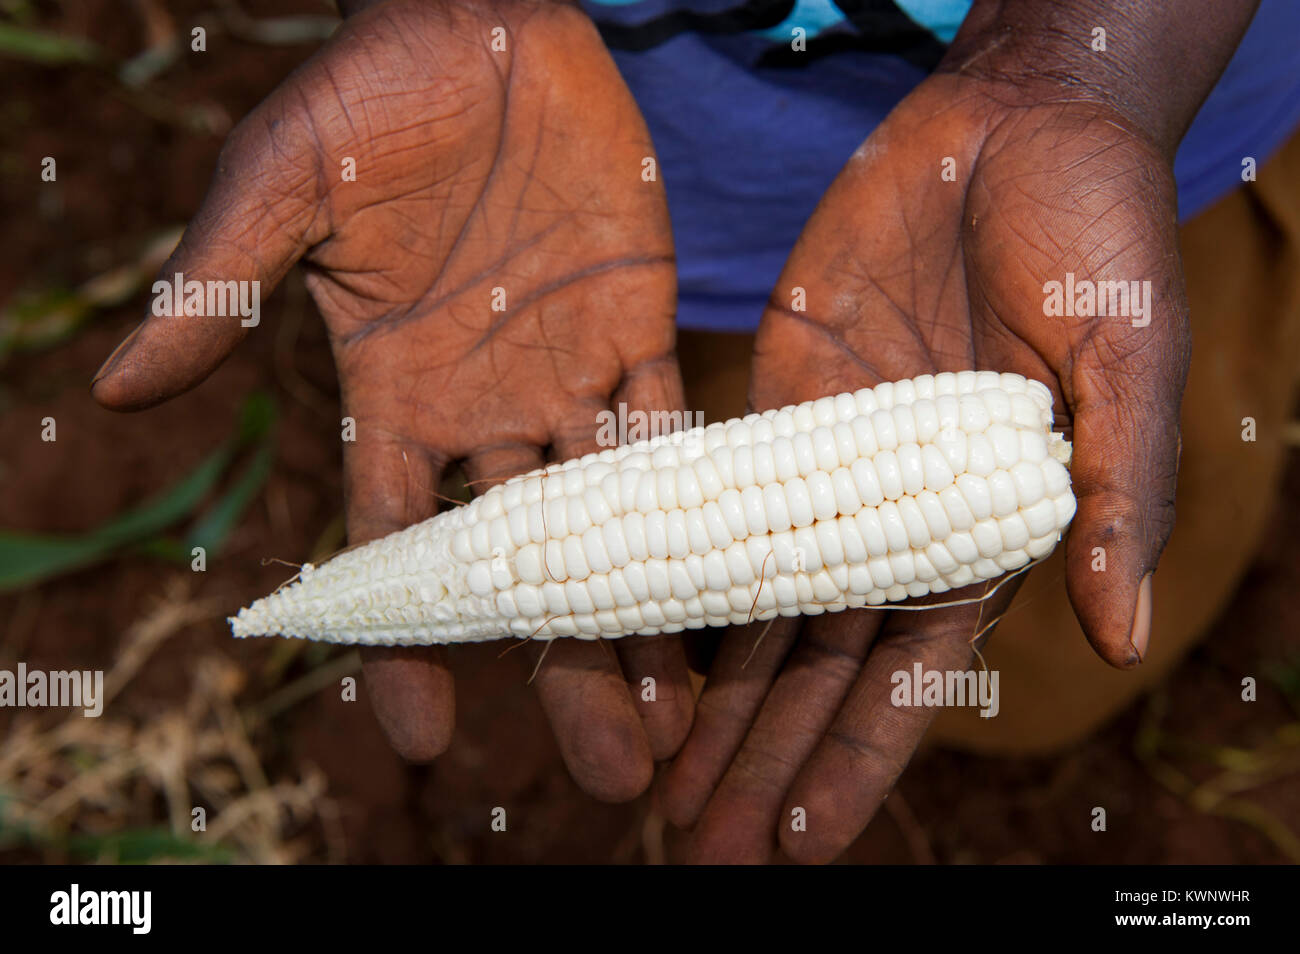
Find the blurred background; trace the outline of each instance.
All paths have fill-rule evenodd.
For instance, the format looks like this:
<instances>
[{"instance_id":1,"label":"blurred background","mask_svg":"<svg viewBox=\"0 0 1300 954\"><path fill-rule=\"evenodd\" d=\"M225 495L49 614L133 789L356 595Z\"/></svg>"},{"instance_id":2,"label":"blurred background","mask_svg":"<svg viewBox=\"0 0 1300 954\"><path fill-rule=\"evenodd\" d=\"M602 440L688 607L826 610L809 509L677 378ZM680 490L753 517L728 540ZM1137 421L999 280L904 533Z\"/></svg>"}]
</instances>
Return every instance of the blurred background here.
<instances>
[{"instance_id":1,"label":"blurred background","mask_svg":"<svg viewBox=\"0 0 1300 954\"><path fill-rule=\"evenodd\" d=\"M296 641L232 641L224 617L294 574L283 562L318 561L344 544L337 386L324 331L296 271L263 305L263 323L211 379L186 396L142 415L112 415L91 402L88 384L99 365L145 313L149 285L202 196L225 133L338 25L333 5L323 0L71 0L0 0L0 218L5 223L0 261L0 669L104 669L109 702L101 719L83 718L79 710L0 708L0 859L9 862L178 861L221 862L658 862L673 843L649 796L619 807L593 802L570 781L530 688L523 654L499 655L507 643L458 649L458 724L452 750L432 766L408 766L390 751L365 701L343 701L339 681L360 674L356 652ZM1300 458L1293 424L1287 472L1255 563L1207 639L1164 681L1086 742L1054 757L992 758L928 748L914 760L892 797L844 860L883 863L1300 863ZM709 365L716 341L701 335L683 353L687 368ZM1108 833L1092 833L1086 821L1094 805L1116 806ZM1258 702L1239 704L1240 673L1259 674ZM489 831L490 811L509 805L509 835ZM208 55L189 53L190 29L207 30ZM207 547L207 571L191 572L191 546ZM44 157L57 159L57 180L41 181ZM206 831L191 831L193 808L206 809ZM45 417L56 419L57 441L40 439Z\"/></svg>"}]
</instances>

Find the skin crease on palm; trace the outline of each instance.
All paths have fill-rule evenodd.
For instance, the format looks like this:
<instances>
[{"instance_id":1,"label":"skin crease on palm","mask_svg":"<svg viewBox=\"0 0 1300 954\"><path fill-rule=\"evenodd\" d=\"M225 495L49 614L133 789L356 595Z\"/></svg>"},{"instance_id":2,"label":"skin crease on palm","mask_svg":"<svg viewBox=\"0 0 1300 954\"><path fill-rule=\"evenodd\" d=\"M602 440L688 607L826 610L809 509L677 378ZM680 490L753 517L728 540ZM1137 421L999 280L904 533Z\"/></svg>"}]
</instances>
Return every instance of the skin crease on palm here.
<instances>
[{"instance_id":1,"label":"skin crease on palm","mask_svg":"<svg viewBox=\"0 0 1300 954\"><path fill-rule=\"evenodd\" d=\"M357 441L343 448L350 541L370 539L430 516L440 475L458 462L478 485L594 449L595 412L623 401L631 408L678 408L684 403L673 351L676 292L672 243L662 185L640 178L652 145L638 110L588 19L568 7L438 5L415 1L382 3L355 16L230 135L206 201L162 275L183 271L188 279L261 279L263 296L300 259L331 337L346 414L357 419ZM924 81L871 137L830 188L789 259L760 329L750 398L761 409L932 371L976 367L1021 372L1051 385L1077 453L1072 469L1080 508L1067 544L1068 588L1089 638L1105 660L1123 667L1138 662L1129 638L1139 586L1171 531L1178 407L1189 358L1169 161L1118 115L1085 103L1034 105L992 81L940 74ZM567 765L582 788L605 800L631 799L650 785L655 761L679 753L656 792L670 821L693 830L684 853L698 860L832 859L861 831L902 771L929 721L928 711L889 706L889 674L920 659L927 668L967 668L972 634L1009 606L1012 584L982 606L914 613L856 611L773 625L746 666L760 626L724 632L696 714L678 638L553 642L535 683ZM247 332L232 320L149 319L108 362L93 391L110 408L147 408L203 381ZM453 681L440 649L367 651L367 692L397 749L410 759L431 759L449 745L454 715ZM1146 330L1120 320L1044 318L1042 281L1075 276L1153 280L1157 312ZM1105 580L1087 569L1095 545L1109 549ZM658 702L640 702L642 676L657 678ZM507 26L507 52L490 51L490 29ZM806 288L807 312L789 312L791 287ZM807 811L807 832L789 831L793 807ZM956 159L957 182L938 178L945 156ZM489 309L494 287L506 289L507 311ZM340 162L355 158L357 181L341 181Z\"/></svg>"}]
</instances>

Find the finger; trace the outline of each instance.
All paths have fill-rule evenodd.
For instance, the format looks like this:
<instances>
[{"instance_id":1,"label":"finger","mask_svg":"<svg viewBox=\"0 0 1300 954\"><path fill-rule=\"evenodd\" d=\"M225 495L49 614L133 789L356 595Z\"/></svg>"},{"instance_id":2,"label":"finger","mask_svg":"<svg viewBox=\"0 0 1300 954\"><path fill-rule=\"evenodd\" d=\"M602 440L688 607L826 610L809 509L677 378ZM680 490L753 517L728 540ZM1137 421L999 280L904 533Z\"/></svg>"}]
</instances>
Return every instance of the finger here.
<instances>
[{"instance_id":1,"label":"finger","mask_svg":"<svg viewBox=\"0 0 1300 954\"><path fill-rule=\"evenodd\" d=\"M650 744L614 651L605 641L560 638L531 645L531 654L538 663L534 683L567 767L579 786L594 797L609 802L623 802L636 797L647 788L655 770ZM552 423L551 445L558 459L566 460L604 449L595 440L598 424L597 413L605 407L594 400L568 409L566 414Z\"/></svg>"},{"instance_id":2,"label":"finger","mask_svg":"<svg viewBox=\"0 0 1300 954\"><path fill-rule=\"evenodd\" d=\"M690 729L694 705L689 673L681 638L675 634L655 637L627 637L614 643L634 703L642 719L653 756L657 760L669 758L677 752ZM675 355L670 353L643 361L628 370L613 399L614 407L628 414L660 411L679 412L686 409L682 381Z\"/></svg>"},{"instance_id":3,"label":"finger","mask_svg":"<svg viewBox=\"0 0 1300 954\"><path fill-rule=\"evenodd\" d=\"M429 761L444 751L450 742L455 710L454 685L442 647L365 647L361 653L367 688L375 714L397 752L410 761ZM358 423L356 443L347 445L344 461L345 495L349 542L355 545L425 520L437 511L434 493L443 465L418 448L380 433L362 421Z\"/></svg>"},{"instance_id":4,"label":"finger","mask_svg":"<svg viewBox=\"0 0 1300 954\"><path fill-rule=\"evenodd\" d=\"M681 638L675 634L643 637L631 636L614 641L614 646L636 710L641 718L652 756L657 761L671 758L681 747L690 728L694 709L694 703L689 673Z\"/></svg>"},{"instance_id":5,"label":"finger","mask_svg":"<svg viewBox=\"0 0 1300 954\"><path fill-rule=\"evenodd\" d=\"M472 491L476 496L512 477L538 469L545 465L544 456L540 448L525 443L509 442L476 450L465 460L464 471Z\"/></svg>"},{"instance_id":6,"label":"finger","mask_svg":"<svg viewBox=\"0 0 1300 954\"><path fill-rule=\"evenodd\" d=\"M599 800L617 803L634 799L648 788L654 769L650 745L612 649L602 641L556 638L532 650L538 666L534 684L570 774L583 790Z\"/></svg>"},{"instance_id":7,"label":"finger","mask_svg":"<svg viewBox=\"0 0 1300 954\"><path fill-rule=\"evenodd\" d=\"M613 396L614 406L624 405L628 411L648 412L657 411L685 411L685 398L680 369L674 353L670 351L666 354L645 360L625 372L623 380Z\"/></svg>"},{"instance_id":8,"label":"finger","mask_svg":"<svg viewBox=\"0 0 1300 954\"><path fill-rule=\"evenodd\" d=\"M1173 529L1175 488L1178 462L1180 405L1190 356L1177 316L1157 314L1146 329L1112 325L1105 334L1108 339L1081 352L1071 378L1073 394L1073 455L1071 475L1078 508L1066 544L1067 591L1088 640L1103 660L1122 669L1138 664L1147 652L1152 618L1151 576Z\"/></svg>"},{"instance_id":9,"label":"finger","mask_svg":"<svg viewBox=\"0 0 1300 954\"><path fill-rule=\"evenodd\" d=\"M361 647L360 652L366 685L373 710L394 750L405 759L412 762L428 762L443 753L450 744L455 714L454 680L450 672L444 650L440 647Z\"/></svg>"},{"instance_id":10,"label":"finger","mask_svg":"<svg viewBox=\"0 0 1300 954\"><path fill-rule=\"evenodd\" d=\"M936 713L936 708L894 705L894 691L902 677L913 678L917 663L923 672L968 671L973 657L972 638L1007 609L1019 580L1009 582L981 604L919 612L897 611L890 613L842 709L792 785L779 815L778 835L781 851L795 862L827 863L843 852L864 829L894 785Z\"/></svg>"},{"instance_id":11,"label":"finger","mask_svg":"<svg viewBox=\"0 0 1300 954\"><path fill-rule=\"evenodd\" d=\"M885 616L879 611L850 611L807 619L798 643L773 685L741 747L709 801L697 825L687 857L703 863L760 863L769 860L776 847L777 818L790 785L829 727L859 673L869 647Z\"/></svg>"},{"instance_id":12,"label":"finger","mask_svg":"<svg viewBox=\"0 0 1300 954\"><path fill-rule=\"evenodd\" d=\"M602 417L611 413L604 399L585 397L559 411L550 423L551 447L555 461L562 462L609 449L596 439L601 432Z\"/></svg>"},{"instance_id":13,"label":"finger","mask_svg":"<svg viewBox=\"0 0 1300 954\"><path fill-rule=\"evenodd\" d=\"M663 776L659 790L660 803L666 818L680 829L693 827L745 738L752 723L797 638L800 620L778 617L771 621L728 628L696 705L695 719L684 745Z\"/></svg>"},{"instance_id":14,"label":"finger","mask_svg":"<svg viewBox=\"0 0 1300 954\"><path fill-rule=\"evenodd\" d=\"M274 96L248 116L232 132L222 150L205 199L155 282L149 317L113 352L92 381L92 395L105 407L128 411L151 406L190 389L207 377L260 319L260 305L309 245L324 238L324 224L317 222L318 194L314 170L316 161L302 122L286 112L284 98ZM178 294L183 308L176 311Z\"/></svg>"}]
</instances>

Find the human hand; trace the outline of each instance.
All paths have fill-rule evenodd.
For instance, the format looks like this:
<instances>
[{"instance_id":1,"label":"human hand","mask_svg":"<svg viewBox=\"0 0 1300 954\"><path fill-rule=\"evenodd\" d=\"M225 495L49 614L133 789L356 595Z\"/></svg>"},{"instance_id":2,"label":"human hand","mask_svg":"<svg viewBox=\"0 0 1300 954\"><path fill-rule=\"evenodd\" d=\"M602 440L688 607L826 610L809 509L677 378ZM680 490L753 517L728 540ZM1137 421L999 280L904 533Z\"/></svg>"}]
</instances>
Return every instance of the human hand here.
<instances>
[{"instance_id":1,"label":"human hand","mask_svg":"<svg viewBox=\"0 0 1300 954\"><path fill-rule=\"evenodd\" d=\"M985 76L938 74L923 82L867 140L827 192L791 255L759 327L750 396L753 409L780 406L930 372L975 368L1018 372L1050 386L1058 413L1056 427L1075 443L1071 477L1079 507L1065 545L1067 588L1084 631L1099 656L1118 668L1137 665L1146 649L1151 610L1149 577L1172 529L1180 402L1191 349L1179 257L1170 151L1154 143L1127 116L1096 101L1072 101ZM685 854L697 861L763 861L778 848L797 861L828 861L849 846L887 796L933 718L933 709L893 707L890 676L919 662L925 670L966 670L976 633L1007 609L1018 579L982 603L922 612L855 610L804 619L777 619L755 651L762 624L733 628L723 636L686 743L664 779L660 798L670 821L693 830ZM1141 317L1045 316L1045 282L1064 281L1069 271L1079 280L1150 281L1152 311ZM989 587L979 584L938 600L979 599ZM792 310L792 289L805 289L807 311ZM1093 572L1094 547L1106 549L1106 572ZM946 156L954 161L955 182L940 179ZM806 812L806 831L790 825L796 807Z\"/></svg>"},{"instance_id":2,"label":"human hand","mask_svg":"<svg viewBox=\"0 0 1300 954\"><path fill-rule=\"evenodd\" d=\"M344 445L347 523L351 542L363 542L432 516L441 473L458 461L474 482L489 482L544 465L546 451L563 460L595 450L596 414L620 401L633 410L680 409L683 400L674 351L675 257L662 185L642 180L642 159L654 153L642 117L589 20L573 7L530 2L484 4L389 0L351 16L319 53L288 78L231 133L202 207L161 275L165 279L258 281L267 293L298 260L326 323L341 383L343 413L356 420L356 441ZM678 638L621 639L614 655L593 642L559 640L535 680L567 765L583 789L604 800L630 799L649 785L654 761L676 751L692 719L690 688ZM248 332L237 318L150 317L110 358L92 386L99 403L120 410L144 408L180 394L205 379ZM454 718L453 681L442 649L363 649L367 681L374 708L397 749L409 759L428 760L447 748ZM656 677L658 702L640 702L640 681ZM344 178L348 159L355 163L355 181Z\"/></svg>"}]
</instances>

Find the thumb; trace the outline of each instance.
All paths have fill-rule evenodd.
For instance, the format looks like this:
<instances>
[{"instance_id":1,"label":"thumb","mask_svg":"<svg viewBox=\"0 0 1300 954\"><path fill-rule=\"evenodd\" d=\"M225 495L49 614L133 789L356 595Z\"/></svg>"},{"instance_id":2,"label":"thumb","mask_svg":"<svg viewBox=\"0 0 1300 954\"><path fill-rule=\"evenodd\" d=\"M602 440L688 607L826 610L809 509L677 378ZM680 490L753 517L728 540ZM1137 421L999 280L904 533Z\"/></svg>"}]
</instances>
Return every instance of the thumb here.
<instances>
[{"instance_id":1,"label":"thumb","mask_svg":"<svg viewBox=\"0 0 1300 954\"><path fill-rule=\"evenodd\" d=\"M153 285L148 317L113 352L92 381L92 395L102 406L119 411L150 407L186 391L206 378L260 319L260 304L308 247L325 236L313 234L319 200L317 157L311 144L309 120L288 115L280 95L261 105L233 130L222 149L214 175L201 207Z\"/></svg>"},{"instance_id":2,"label":"thumb","mask_svg":"<svg viewBox=\"0 0 1300 954\"><path fill-rule=\"evenodd\" d=\"M1121 669L1136 666L1147 654L1152 622L1152 574L1174 527L1174 497L1180 447L1179 411L1190 358L1190 343L1182 311L1160 315L1158 310L1149 328L1117 328L1103 343L1080 355L1072 376L1074 458L1071 468L1078 509L1068 537L1066 552L1067 591L1088 640L1103 660Z\"/></svg>"}]
</instances>

